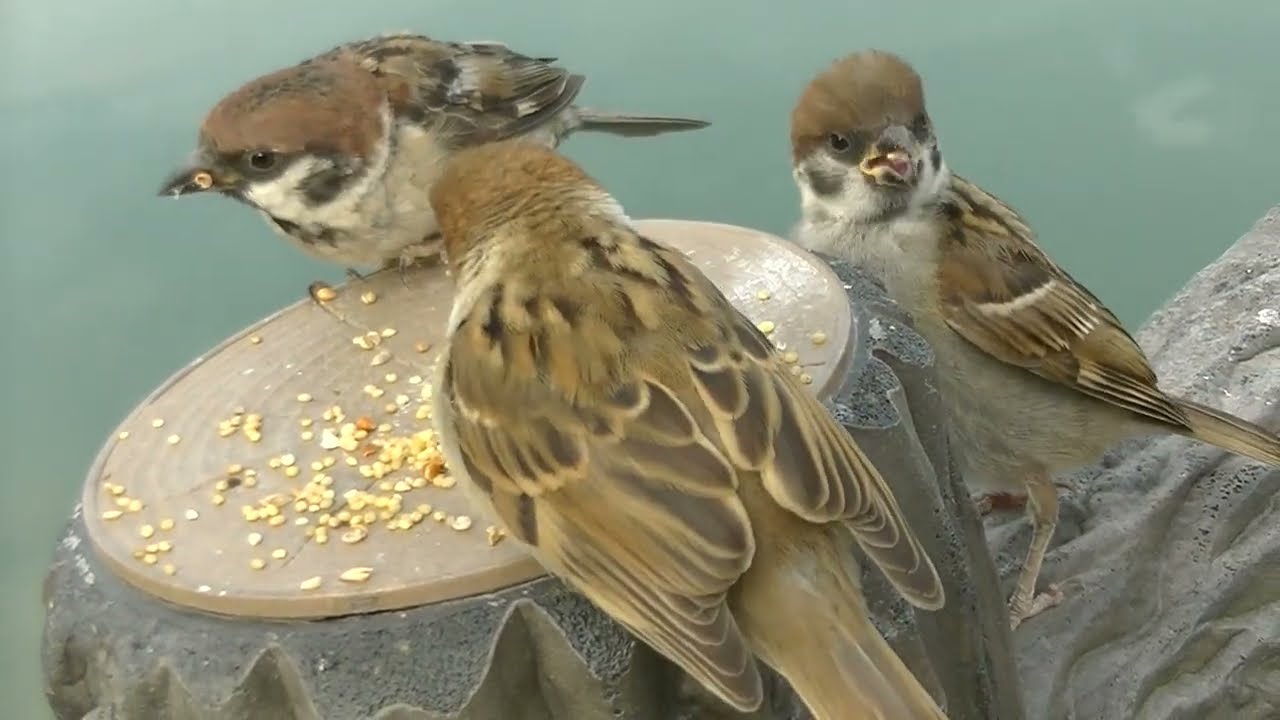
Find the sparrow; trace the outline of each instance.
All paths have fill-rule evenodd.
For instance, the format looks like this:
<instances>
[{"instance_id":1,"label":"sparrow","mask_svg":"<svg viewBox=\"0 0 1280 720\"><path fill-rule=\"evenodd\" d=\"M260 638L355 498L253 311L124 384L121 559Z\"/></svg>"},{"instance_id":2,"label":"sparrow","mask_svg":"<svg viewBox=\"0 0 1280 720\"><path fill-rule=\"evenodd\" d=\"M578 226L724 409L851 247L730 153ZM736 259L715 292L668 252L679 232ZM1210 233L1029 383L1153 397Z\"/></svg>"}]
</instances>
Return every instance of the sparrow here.
<instances>
[{"instance_id":1,"label":"sparrow","mask_svg":"<svg viewBox=\"0 0 1280 720\"><path fill-rule=\"evenodd\" d=\"M852 544L857 542L909 602L924 610L942 608L945 594L933 565L902 514L888 485L851 438L787 369L775 348L683 254L639 234L615 199L577 165L547 147L515 139L457 152L430 193L456 290L436 379L432 416L445 457L474 496L542 565L734 708L749 712L761 705L763 691L756 656L787 678L818 720L945 718L938 706L869 621Z\"/></svg>"},{"instance_id":2,"label":"sparrow","mask_svg":"<svg viewBox=\"0 0 1280 720\"><path fill-rule=\"evenodd\" d=\"M849 260L880 279L889 295L912 315L916 328L934 348L952 441L971 491L1026 494L1033 534L1010 601L1012 626L1062 601L1057 589L1036 596L1036 581L1059 515L1054 475L1096 462L1107 448L1128 437L1169 432L1191 437L1271 465L1280 464L1280 437L1251 421L1163 392L1144 352L1107 307L1037 247L1031 227L1014 209L977 185L949 171L925 105L922 79L906 61L888 52L867 50L844 57L816 76L803 91L792 113L790 132L793 172L803 208L793 238L809 250Z\"/></svg>"},{"instance_id":3,"label":"sparrow","mask_svg":"<svg viewBox=\"0 0 1280 720\"><path fill-rule=\"evenodd\" d=\"M439 258L439 232L426 195L452 152L475 145L517 136L552 147L577 130L600 131L625 136L645 136L706 127L710 123L694 119L616 114L574 106L586 78L551 64L557 59L524 56L497 42L447 42L401 32L345 44L293 66L258 77L222 98L203 119L194 156L163 183L159 195L176 197L213 191L254 207L280 235L315 258L346 266L358 278L357 266L383 267Z\"/></svg>"}]
</instances>

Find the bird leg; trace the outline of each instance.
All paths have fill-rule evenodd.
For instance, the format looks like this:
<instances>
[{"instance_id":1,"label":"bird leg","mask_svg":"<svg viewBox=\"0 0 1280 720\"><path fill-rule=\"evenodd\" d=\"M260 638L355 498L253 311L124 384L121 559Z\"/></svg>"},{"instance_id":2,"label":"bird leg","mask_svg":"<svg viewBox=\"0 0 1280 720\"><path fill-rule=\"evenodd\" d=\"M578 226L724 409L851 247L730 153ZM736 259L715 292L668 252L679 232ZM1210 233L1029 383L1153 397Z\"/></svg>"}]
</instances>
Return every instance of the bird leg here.
<instances>
[{"instance_id":1,"label":"bird leg","mask_svg":"<svg viewBox=\"0 0 1280 720\"><path fill-rule=\"evenodd\" d=\"M1026 506L1028 499L1027 493L1011 492L992 492L974 496L974 504L979 516L985 516L995 510L1005 510L1022 509ZM1055 481L1054 485L1059 489L1073 492L1075 488L1074 484L1069 481Z\"/></svg>"},{"instance_id":2,"label":"bird leg","mask_svg":"<svg viewBox=\"0 0 1280 720\"><path fill-rule=\"evenodd\" d=\"M1062 602L1063 595L1057 587L1051 585L1046 593L1036 595L1036 585L1043 561L1056 528L1058 516L1057 487L1042 469L1027 481L1027 506L1030 513L1032 526L1032 538L1010 602L1011 618L1011 627L1015 628L1023 621Z\"/></svg>"}]
</instances>

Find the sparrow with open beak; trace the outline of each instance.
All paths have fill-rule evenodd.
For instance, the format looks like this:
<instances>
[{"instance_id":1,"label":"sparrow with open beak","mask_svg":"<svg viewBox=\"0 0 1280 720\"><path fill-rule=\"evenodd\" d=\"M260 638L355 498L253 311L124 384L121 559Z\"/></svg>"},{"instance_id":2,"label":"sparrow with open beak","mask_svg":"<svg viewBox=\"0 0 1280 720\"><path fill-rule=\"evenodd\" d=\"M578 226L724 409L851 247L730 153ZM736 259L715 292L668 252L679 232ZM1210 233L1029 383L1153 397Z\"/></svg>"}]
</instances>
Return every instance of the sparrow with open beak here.
<instances>
[{"instance_id":1,"label":"sparrow with open beak","mask_svg":"<svg viewBox=\"0 0 1280 720\"><path fill-rule=\"evenodd\" d=\"M1184 434L1266 463L1280 464L1280 437L1250 422L1161 391L1146 357L1112 312L1038 248L1027 222L998 198L947 170L926 108L921 79L905 61L886 52L865 51L841 59L807 85L792 114L791 137L794 176L802 199L802 216L795 239L809 249L850 260L879 277L889 294L913 316L916 327L935 350L955 448L971 490L999 493L1025 491L1034 533L1011 600L1013 626L1062 599L1056 587L1037 597L1035 584L1059 515L1054 474L1095 462L1108 447L1127 437L1156 433Z\"/></svg>"},{"instance_id":2,"label":"sparrow with open beak","mask_svg":"<svg viewBox=\"0 0 1280 720\"><path fill-rule=\"evenodd\" d=\"M433 417L446 458L484 506L552 572L736 709L750 712L763 702L756 655L784 675L819 720L944 718L943 713L869 621L852 544L856 541L910 603L927 610L943 607L943 590L933 565L903 517L889 487L850 437L788 370L771 344L684 255L638 234L615 199L572 162L547 148L512 140L457 152L431 193L457 290L448 325L448 346L439 362Z\"/></svg>"},{"instance_id":3,"label":"sparrow with open beak","mask_svg":"<svg viewBox=\"0 0 1280 720\"><path fill-rule=\"evenodd\" d=\"M163 184L159 194L175 196L212 191L237 199L258 210L277 232L313 257L347 266L383 266L439 256L439 232L426 196L449 154L462 148L515 136L553 147L576 130L602 131L625 136L641 136L706 127L705 121L671 117L622 115L585 109L573 104L586 78L550 64L555 58L529 58L494 42L448 43L413 34L393 34L346 44L298 64L255 79L221 99L203 120L194 157Z\"/></svg>"}]
</instances>

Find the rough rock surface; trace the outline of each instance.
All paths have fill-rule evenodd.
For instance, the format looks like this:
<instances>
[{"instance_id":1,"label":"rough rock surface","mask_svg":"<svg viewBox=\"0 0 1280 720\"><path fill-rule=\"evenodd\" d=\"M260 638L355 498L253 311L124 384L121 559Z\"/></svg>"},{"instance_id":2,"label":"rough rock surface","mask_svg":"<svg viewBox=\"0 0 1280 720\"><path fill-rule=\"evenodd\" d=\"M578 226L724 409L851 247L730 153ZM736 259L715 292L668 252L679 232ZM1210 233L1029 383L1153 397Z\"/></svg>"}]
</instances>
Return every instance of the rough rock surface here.
<instances>
[{"instance_id":1,"label":"rough rock surface","mask_svg":"<svg viewBox=\"0 0 1280 720\"><path fill-rule=\"evenodd\" d=\"M1067 596L1063 604L1028 621L1014 633L1028 719L1035 720L1276 720L1280 715L1280 471L1191 440L1170 436L1131 441L1109 453L1101 466L1074 475L1075 491L1064 493L1056 544L1043 569L1042 583L1058 582ZM1137 335L1168 391L1236 413L1272 429L1280 428L1280 208L1276 208L1216 261L1195 276ZM1015 514L992 520L991 536L1008 584L1029 538L1028 524Z\"/></svg>"},{"instance_id":2,"label":"rough rock surface","mask_svg":"<svg viewBox=\"0 0 1280 720\"><path fill-rule=\"evenodd\" d=\"M45 673L47 694L58 717L66 719L250 718L435 720L801 720L809 716L779 678L771 677L766 707L748 716L730 712L676 670L554 580L546 579L486 596L409 610L302 623L244 621L191 613L150 599L114 577L95 560L78 513L69 524L46 583ZM1003 600L995 585L995 568L982 540L982 528L952 468L933 380L931 352L879 290L848 268L837 266L857 307L866 342L831 408L886 474L943 577L949 602L943 611L914 615L873 568L864 572L867 593L881 629L928 686L945 695L952 720L1019 720L1023 718Z\"/></svg>"}]
</instances>

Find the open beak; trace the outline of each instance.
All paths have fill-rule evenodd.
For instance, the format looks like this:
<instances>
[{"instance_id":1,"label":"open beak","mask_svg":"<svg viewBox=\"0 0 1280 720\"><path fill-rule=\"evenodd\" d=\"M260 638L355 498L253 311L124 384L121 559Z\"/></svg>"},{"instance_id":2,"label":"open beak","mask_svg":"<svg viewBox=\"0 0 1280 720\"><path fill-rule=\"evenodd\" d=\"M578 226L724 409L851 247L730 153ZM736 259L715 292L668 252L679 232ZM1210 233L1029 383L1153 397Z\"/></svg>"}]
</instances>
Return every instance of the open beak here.
<instances>
[{"instance_id":1,"label":"open beak","mask_svg":"<svg viewBox=\"0 0 1280 720\"><path fill-rule=\"evenodd\" d=\"M171 174L162 185L157 194L161 196L181 197L186 195L224 188L229 186L233 180L215 169L201 154L197 153L188 163Z\"/></svg>"},{"instance_id":2,"label":"open beak","mask_svg":"<svg viewBox=\"0 0 1280 720\"><path fill-rule=\"evenodd\" d=\"M860 171L881 184L908 185L914 181L916 164L911 151L916 148L916 142L909 132L903 126L891 126L884 131L859 165Z\"/></svg>"}]
</instances>

